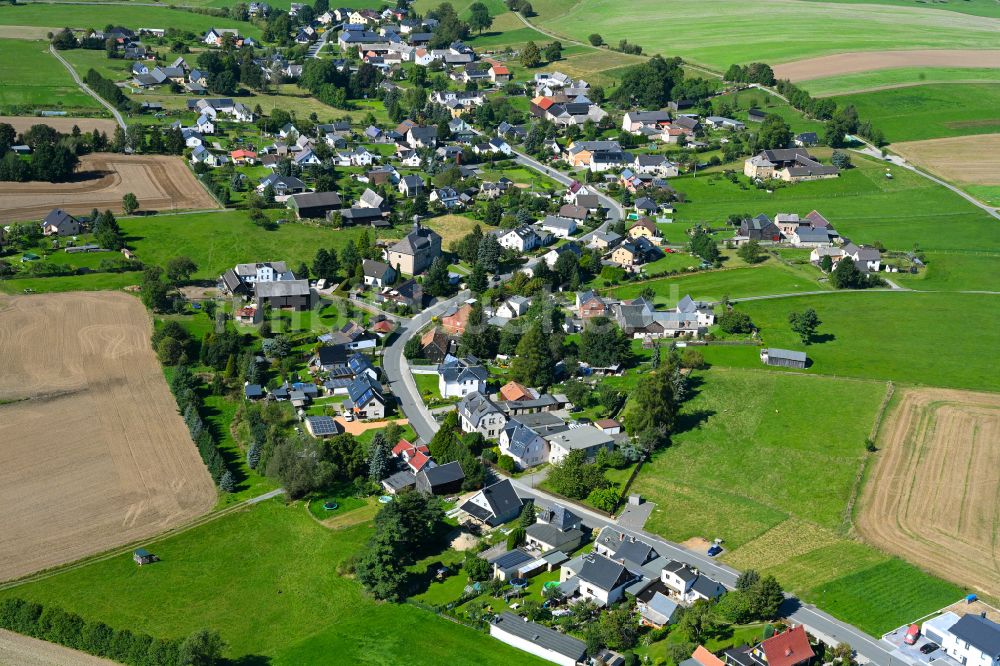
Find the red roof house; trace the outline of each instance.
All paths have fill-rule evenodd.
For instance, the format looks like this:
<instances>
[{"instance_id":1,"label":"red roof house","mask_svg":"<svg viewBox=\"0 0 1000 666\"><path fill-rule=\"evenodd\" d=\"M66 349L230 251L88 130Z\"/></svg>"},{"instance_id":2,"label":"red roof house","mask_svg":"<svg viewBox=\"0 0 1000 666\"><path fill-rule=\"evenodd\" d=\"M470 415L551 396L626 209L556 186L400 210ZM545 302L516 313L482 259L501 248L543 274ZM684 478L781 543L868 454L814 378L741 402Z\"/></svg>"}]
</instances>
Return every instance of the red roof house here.
<instances>
[{"instance_id":1,"label":"red roof house","mask_svg":"<svg viewBox=\"0 0 1000 666\"><path fill-rule=\"evenodd\" d=\"M754 652L764 657L768 666L798 666L807 664L816 656L809 643L808 637L803 626L799 625L761 642Z\"/></svg>"},{"instance_id":2,"label":"red roof house","mask_svg":"<svg viewBox=\"0 0 1000 666\"><path fill-rule=\"evenodd\" d=\"M701 666L725 666L725 662L710 652L703 646L699 645L691 656Z\"/></svg>"},{"instance_id":3,"label":"red roof house","mask_svg":"<svg viewBox=\"0 0 1000 666\"><path fill-rule=\"evenodd\" d=\"M535 395L526 387L519 383L511 380L500 389L500 393L504 400L509 401L521 401L534 399Z\"/></svg>"}]
</instances>

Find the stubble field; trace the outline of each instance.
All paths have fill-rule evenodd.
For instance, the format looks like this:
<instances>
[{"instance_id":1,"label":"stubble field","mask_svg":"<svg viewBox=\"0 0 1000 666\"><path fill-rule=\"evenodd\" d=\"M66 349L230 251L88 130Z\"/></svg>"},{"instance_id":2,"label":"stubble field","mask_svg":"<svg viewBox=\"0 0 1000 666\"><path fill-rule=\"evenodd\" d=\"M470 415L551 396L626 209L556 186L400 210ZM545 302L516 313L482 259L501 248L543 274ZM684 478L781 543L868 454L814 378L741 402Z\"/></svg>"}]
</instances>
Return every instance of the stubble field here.
<instances>
[{"instance_id":1,"label":"stubble field","mask_svg":"<svg viewBox=\"0 0 1000 666\"><path fill-rule=\"evenodd\" d=\"M1000 185L1000 133L974 136L954 137L892 144L893 150L915 164L930 170L946 179L962 184L983 185Z\"/></svg>"},{"instance_id":2,"label":"stubble field","mask_svg":"<svg viewBox=\"0 0 1000 666\"><path fill-rule=\"evenodd\" d=\"M151 326L143 305L136 298L122 293L74 293L1 298L0 303L0 447L4 460L0 475L0 581L15 578L153 535L209 511L216 501L216 490L179 415L149 342Z\"/></svg>"},{"instance_id":3,"label":"stubble field","mask_svg":"<svg viewBox=\"0 0 1000 666\"><path fill-rule=\"evenodd\" d=\"M774 68L776 77L796 82L828 77L845 75L884 69L922 67L1000 67L1000 50L930 49L918 50L870 51L850 52L804 59L780 64Z\"/></svg>"},{"instance_id":4,"label":"stubble field","mask_svg":"<svg viewBox=\"0 0 1000 666\"><path fill-rule=\"evenodd\" d=\"M878 458L865 487L856 521L859 532L876 546L920 564L936 574L994 596L1000 595L1000 547L995 538L1000 518L1000 449L995 446L1000 439L1000 395L936 389L907 389L883 427Z\"/></svg>"},{"instance_id":5,"label":"stubble field","mask_svg":"<svg viewBox=\"0 0 1000 666\"><path fill-rule=\"evenodd\" d=\"M218 204L195 178L180 158L167 156L127 155L97 153L81 157L77 180L65 183L30 182L26 183L0 182L0 221L28 220L41 218L53 208L60 207L73 214L87 214L94 208L120 210L123 196L130 192L136 195L142 210L201 209L218 208Z\"/></svg>"}]
</instances>

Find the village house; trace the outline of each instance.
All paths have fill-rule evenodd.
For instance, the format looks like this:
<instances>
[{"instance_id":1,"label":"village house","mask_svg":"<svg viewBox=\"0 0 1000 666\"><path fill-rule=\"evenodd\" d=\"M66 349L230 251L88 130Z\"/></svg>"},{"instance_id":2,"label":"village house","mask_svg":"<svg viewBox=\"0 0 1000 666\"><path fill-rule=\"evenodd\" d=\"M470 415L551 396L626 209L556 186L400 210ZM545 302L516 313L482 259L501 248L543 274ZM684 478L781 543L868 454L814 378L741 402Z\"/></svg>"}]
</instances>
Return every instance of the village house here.
<instances>
[{"instance_id":1,"label":"village house","mask_svg":"<svg viewBox=\"0 0 1000 666\"><path fill-rule=\"evenodd\" d=\"M490 620L490 635L495 638L514 647L561 666L575 666L585 659L587 646L582 640L542 625L536 624L507 610Z\"/></svg>"},{"instance_id":2,"label":"village house","mask_svg":"<svg viewBox=\"0 0 1000 666\"><path fill-rule=\"evenodd\" d=\"M499 234L498 241L503 248L516 250L521 253L528 252L535 249L541 245L541 237L529 226L523 225Z\"/></svg>"},{"instance_id":3,"label":"village house","mask_svg":"<svg viewBox=\"0 0 1000 666\"><path fill-rule=\"evenodd\" d=\"M348 399L343 402L344 409L352 413L359 419L380 419L385 417L387 402L380 383L366 374L362 374L354 379L348 388Z\"/></svg>"},{"instance_id":4,"label":"village house","mask_svg":"<svg viewBox=\"0 0 1000 666\"><path fill-rule=\"evenodd\" d=\"M255 299L259 309L268 306L277 309L291 309L301 311L308 310L312 303L312 293L307 280L280 280L282 281L258 282L254 286Z\"/></svg>"},{"instance_id":5,"label":"village house","mask_svg":"<svg viewBox=\"0 0 1000 666\"><path fill-rule=\"evenodd\" d=\"M325 219L330 212L337 210L341 207L342 202L338 192L309 192L292 195L285 201L288 208L294 211L297 219Z\"/></svg>"},{"instance_id":6,"label":"village house","mask_svg":"<svg viewBox=\"0 0 1000 666\"><path fill-rule=\"evenodd\" d=\"M595 552L591 552L580 556L562 565L560 572L560 589L568 597L577 596L581 599L591 601L602 608L611 606L624 598L626 590L632 585L643 581L643 574L632 570L621 561L615 560Z\"/></svg>"},{"instance_id":7,"label":"village house","mask_svg":"<svg viewBox=\"0 0 1000 666\"><path fill-rule=\"evenodd\" d=\"M655 242L658 242L661 237L660 231L655 222L651 219L647 217L641 217L633 223L627 230L626 235L632 240L643 237Z\"/></svg>"},{"instance_id":8,"label":"village house","mask_svg":"<svg viewBox=\"0 0 1000 666\"><path fill-rule=\"evenodd\" d=\"M471 303L463 303L460 307L454 308L446 314L442 315L440 321L442 329L450 335L459 335L464 334L468 319L473 307Z\"/></svg>"},{"instance_id":9,"label":"village house","mask_svg":"<svg viewBox=\"0 0 1000 666\"><path fill-rule=\"evenodd\" d=\"M512 417L505 425L498 438L498 444L501 455L506 455L513 459L516 469L523 470L546 462L549 455L549 446L545 439L531 428L522 423L517 417Z\"/></svg>"},{"instance_id":10,"label":"village house","mask_svg":"<svg viewBox=\"0 0 1000 666\"><path fill-rule=\"evenodd\" d=\"M495 527L511 521L519 516L523 507L523 502L514 489L509 479L504 479L496 483L487 486L469 498L460 508L476 520L491 527Z\"/></svg>"},{"instance_id":11,"label":"village house","mask_svg":"<svg viewBox=\"0 0 1000 666\"><path fill-rule=\"evenodd\" d=\"M557 550L567 553L572 553L582 545L586 537L581 518L560 504L554 504L550 507L539 507L536 516L536 522L526 528L526 548L542 552Z\"/></svg>"},{"instance_id":12,"label":"village house","mask_svg":"<svg viewBox=\"0 0 1000 666\"><path fill-rule=\"evenodd\" d=\"M489 374L485 367L481 365L478 359L472 356L457 358L448 354L438 368L439 381L438 385L439 393L443 398L462 397L477 391L486 394L486 384Z\"/></svg>"},{"instance_id":13,"label":"village house","mask_svg":"<svg viewBox=\"0 0 1000 666\"><path fill-rule=\"evenodd\" d=\"M768 666L803 666L810 663L815 656L814 652L809 642L805 629L802 625L797 625L762 641L750 651L751 655Z\"/></svg>"},{"instance_id":14,"label":"village house","mask_svg":"<svg viewBox=\"0 0 1000 666\"><path fill-rule=\"evenodd\" d=\"M387 286L395 281L396 275L395 269L389 265L385 263L368 259L364 259L362 263L364 284L368 286L374 286L380 288Z\"/></svg>"},{"instance_id":15,"label":"village house","mask_svg":"<svg viewBox=\"0 0 1000 666\"><path fill-rule=\"evenodd\" d=\"M460 491L465 478L464 473L458 461L454 461L432 467L426 467L416 474L416 490L426 494L441 495L449 495Z\"/></svg>"},{"instance_id":16,"label":"village house","mask_svg":"<svg viewBox=\"0 0 1000 666\"><path fill-rule=\"evenodd\" d=\"M584 292L577 292L575 304L576 309L580 318L586 321L591 318L607 316L609 313L609 308L606 300L593 291L588 291Z\"/></svg>"},{"instance_id":17,"label":"village house","mask_svg":"<svg viewBox=\"0 0 1000 666\"><path fill-rule=\"evenodd\" d=\"M42 233L46 236L71 236L81 234L81 224L78 219L61 209L57 208L49 212L41 222Z\"/></svg>"},{"instance_id":18,"label":"village house","mask_svg":"<svg viewBox=\"0 0 1000 666\"><path fill-rule=\"evenodd\" d=\"M662 570L660 578L664 585L678 598L683 602L690 603L700 600L712 601L724 595L726 591L725 587L686 564L678 561L669 561Z\"/></svg>"},{"instance_id":19,"label":"village house","mask_svg":"<svg viewBox=\"0 0 1000 666\"><path fill-rule=\"evenodd\" d=\"M577 231L577 225L575 219L549 215L542 220L539 225L541 229L550 233L557 238L568 238Z\"/></svg>"},{"instance_id":20,"label":"village house","mask_svg":"<svg viewBox=\"0 0 1000 666\"><path fill-rule=\"evenodd\" d=\"M430 329L423 334L420 339L421 357L435 363L441 363L451 351L451 342L448 336L439 328L435 327Z\"/></svg>"},{"instance_id":21,"label":"village house","mask_svg":"<svg viewBox=\"0 0 1000 666\"><path fill-rule=\"evenodd\" d=\"M753 218L747 219L743 219L737 234L739 240L752 240L760 242L778 242L782 239L780 230L774 222L765 214L760 214Z\"/></svg>"},{"instance_id":22,"label":"village house","mask_svg":"<svg viewBox=\"0 0 1000 666\"><path fill-rule=\"evenodd\" d=\"M629 111L623 116L622 129L623 131L635 134L639 134L643 128L661 128L667 124L670 120L670 114L665 111Z\"/></svg>"},{"instance_id":23,"label":"village house","mask_svg":"<svg viewBox=\"0 0 1000 666\"><path fill-rule=\"evenodd\" d=\"M419 221L415 221L412 231L404 238L390 247L387 251L386 256L388 263L396 268L399 272L411 275L417 275L429 268L434 259L441 256L441 236L432 230L421 226Z\"/></svg>"},{"instance_id":24,"label":"village house","mask_svg":"<svg viewBox=\"0 0 1000 666\"><path fill-rule=\"evenodd\" d=\"M765 150L747 159L744 164L744 173L747 177L757 180L765 180L773 178L778 178L787 182L796 182L835 177L839 176L839 169L834 166L827 166L820 163L803 148Z\"/></svg>"},{"instance_id":25,"label":"village house","mask_svg":"<svg viewBox=\"0 0 1000 666\"><path fill-rule=\"evenodd\" d=\"M643 264L654 261L662 256L662 252L646 237L640 236L633 239L624 241L613 250L611 256L611 261L623 268L634 271Z\"/></svg>"},{"instance_id":26,"label":"village house","mask_svg":"<svg viewBox=\"0 0 1000 666\"><path fill-rule=\"evenodd\" d=\"M549 445L549 462L554 464L560 462L573 451L583 451L588 460L594 460L601 449L611 451L614 446L614 438L597 429L589 426L577 426L556 434L551 435L545 439Z\"/></svg>"},{"instance_id":27,"label":"village house","mask_svg":"<svg viewBox=\"0 0 1000 666\"><path fill-rule=\"evenodd\" d=\"M488 439L493 440L497 439L503 431L507 421L505 413L491 400L485 395L477 391L466 395L458 405L458 411L460 423L463 432L478 432Z\"/></svg>"}]
</instances>

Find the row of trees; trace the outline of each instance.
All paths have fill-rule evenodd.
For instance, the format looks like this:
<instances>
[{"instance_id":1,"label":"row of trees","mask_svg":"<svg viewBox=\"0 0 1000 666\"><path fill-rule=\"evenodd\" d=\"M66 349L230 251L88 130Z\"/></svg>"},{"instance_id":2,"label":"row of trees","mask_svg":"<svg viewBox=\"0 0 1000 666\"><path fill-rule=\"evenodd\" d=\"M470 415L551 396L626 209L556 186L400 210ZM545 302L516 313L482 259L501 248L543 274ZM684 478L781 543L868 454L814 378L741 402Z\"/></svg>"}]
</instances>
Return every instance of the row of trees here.
<instances>
[{"instance_id":1,"label":"row of trees","mask_svg":"<svg viewBox=\"0 0 1000 666\"><path fill-rule=\"evenodd\" d=\"M198 392L201 382L187 365L177 365L170 387L194 443L213 480L226 492L234 492L236 488L235 478L226 465L217 447L213 432L202 420L201 413L203 402Z\"/></svg>"},{"instance_id":2,"label":"row of trees","mask_svg":"<svg viewBox=\"0 0 1000 666\"><path fill-rule=\"evenodd\" d=\"M0 627L22 634L61 645L121 663L137 666L212 666L223 662L222 654L226 645L217 632L207 629L197 630L184 639L155 638L145 633L124 629L115 629L102 622L89 621L76 614L54 606L46 606L16 598L0 600Z\"/></svg>"},{"instance_id":3,"label":"row of trees","mask_svg":"<svg viewBox=\"0 0 1000 666\"><path fill-rule=\"evenodd\" d=\"M21 141L32 149L32 154L27 160L12 151L18 134L9 123L0 123L0 180L4 181L25 182L31 180L38 180L50 182L61 182L71 177L79 161L76 150L78 141L64 141L63 135L46 125L35 125L21 136ZM79 137L79 128L75 129Z\"/></svg>"}]
</instances>

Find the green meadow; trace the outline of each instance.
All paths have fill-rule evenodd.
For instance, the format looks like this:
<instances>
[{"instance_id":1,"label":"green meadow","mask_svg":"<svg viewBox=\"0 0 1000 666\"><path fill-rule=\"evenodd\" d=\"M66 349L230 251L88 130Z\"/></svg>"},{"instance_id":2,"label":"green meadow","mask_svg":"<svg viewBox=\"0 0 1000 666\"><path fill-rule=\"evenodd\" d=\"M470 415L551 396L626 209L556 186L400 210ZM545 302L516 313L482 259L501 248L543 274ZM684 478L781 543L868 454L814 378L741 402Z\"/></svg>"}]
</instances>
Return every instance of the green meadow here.
<instances>
[{"instance_id":1,"label":"green meadow","mask_svg":"<svg viewBox=\"0 0 1000 666\"><path fill-rule=\"evenodd\" d=\"M920 68L898 68L877 70L812 79L801 82L800 86L815 96L826 96L868 91L882 87L938 84L983 83L1000 82L1000 70L992 68L918 67Z\"/></svg>"},{"instance_id":2,"label":"green meadow","mask_svg":"<svg viewBox=\"0 0 1000 666\"><path fill-rule=\"evenodd\" d=\"M59 110L90 115L107 115L99 103L80 89L73 81L70 74L60 62L48 52L48 44L43 41L29 41L13 39L0 39L0 80L3 84L0 88L0 114L14 114L19 115L40 110Z\"/></svg>"},{"instance_id":3,"label":"green meadow","mask_svg":"<svg viewBox=\"0 0 1000 666\"><path fill-rule=\"evenodd\" d=\"M808 0L818 2L832 2L850 4L873 4L888 5L900 7L923 8L956 12L978 16L994 18L1000 18L1000 6L993 0Z\"/></svg>"},{"instance_id":4,"label":"green meadow","mask_svg":"<svg viewBox=\"0 0 1000 666\"><path fill-rule=\"evenodd\" d=\"M677 541L695 537L723 539L726 550L722 559L736 568L753 568L776 576L785 588L838 617L876 635L958 599L962 590L848 537L843 513L866 453L864 443L887 389L885 382L715 367L695 375L692 398L684 405L672 446L659 452L644 466L632 488L657 504L645 528ZM872 591L869 586L877 574L881 582Z\"/></svg>"},{"instance_id":5,"label":"green meadow","mask_svg":"<svg viewBox=\"0 0 1000 666\"><path fill-rule=\"evenodd\" d=\"M860 117L869 120L884 133L890 142L912 141L973 134L1000 133L1000 80L994 83L960 84L929 84L838 96L836 100L840 106L852 105L856 107Z\"/></svg>"},{"instance_id":6,"label":"green meadow","mask_svg":"<svg viewBox=\"0 0 1000 666\"><path fill-rule=\"evenodd\" d=\"M212 27L225 28L237 28L243 34L257 38L262 31L252 24L231 19L205 15L168 7L128 6L96 3L71 5L33 4L6 5L0 8L0 25L66 27L84 29L89 28L102 29L108 24L121 25L134 29L145 28L174 28L202 34Z\"/></svg>"},{"instance_id":7,"label":"green meadow","mask_svg":"<svg viewBox=\"0 0 1000 666\"><path fill-rule=\"evenodd\" d=\"M547 30L583 41L592 33L600 33L607 43L616 44L622 39L641 45L646 53L673 55L723 71L731 64L755 61L778 63L845 51L910 48L953 48L959 43L965 48L996 48L997 19L922 9L880 5L804 3L792 0L769 0L751 4L730 0L716 0L708 12L702 4L670 0L638 0L623 11L618 0L582 0L573 4L562 1L531 3L539 16L534 21Z\"/></svg>"},{"instance_id":8,"label":"green meadow","mask_svg":"<svg viewBox=\"0 0 1000 666\"><path fill-rule=\"evenodd\" d=\"M145 545L162 559L155 565L138 568L127 553L0 592L0 597L15 596L73 611L88 619L98 619L114 627L127 627L157 636L180 637L204 626L218 630L229 645L225 655L235 663L287 665L328 662L333 654L337 663L437 665L445 662L492 665L539 664L543 662L472 629L448 621L414 606L376 603L365 595L358 583L338 573L338 566L362 548L371 531L370 522L334 532L320 525L301 502L288 505L275 498L171 537Z\"/></svg>"},{"instance_id":9,"label":"green meadow","mask_svg":"<svg viewBox=\"0 0 1000 666\"><path fill-rule=\"evenodd\" d=\"M809 297L793 297L740 303L735 307L748 313L760 332L764 345L806 351L812 364L805 370L770 369L778 373L829 375L893 381L910 384L996 391L1000 386L995 364L988 363L984 354L1000 345L1000 329L995 325L1000 317L1000 296L986 294L895 292L841 292ZM757 348L709 346L703 350L706 360L714 366L761 368ZM789 313L814 308L822 322L812 344L804 345L788 324Z\"/></svg>"}]
</instances>

